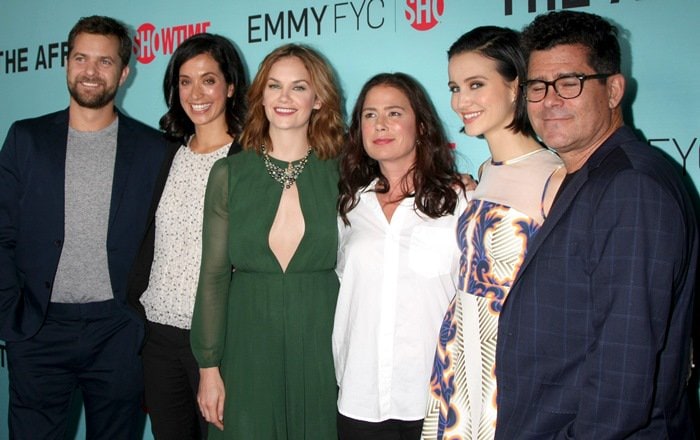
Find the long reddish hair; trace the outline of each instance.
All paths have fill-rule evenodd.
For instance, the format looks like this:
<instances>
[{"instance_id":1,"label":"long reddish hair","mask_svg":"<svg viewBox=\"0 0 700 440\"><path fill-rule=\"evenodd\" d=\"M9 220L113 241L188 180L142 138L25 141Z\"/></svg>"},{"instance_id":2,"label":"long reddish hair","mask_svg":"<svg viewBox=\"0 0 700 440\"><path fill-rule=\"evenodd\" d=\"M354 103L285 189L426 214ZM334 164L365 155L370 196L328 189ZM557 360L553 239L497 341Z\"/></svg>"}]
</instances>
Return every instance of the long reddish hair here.
<instances>
[{"instance_id":1,"label":"long reddish hair","mask_svg":"<svg viewBox=\"0 0 700 440\"><path fill-rule=\"evenodd\" d=\"M311 84L322 107L312 111L308 128L308 137L310 145L320 159L326 159L336 157L344 144L345 126L341 110L341 96L331 68L327 61L316 51L305 45L289 44L277 48L267 55L261 63L258 71L248 91L248 98L249 110L241 137L241 143L244 149L260 152L263 144L269 152L273 149L269 136L269 123L262 104L264 91L272 66L278 61L287 57L296 57L301 61L309 73Z\"/></svg>"}]
</instances>

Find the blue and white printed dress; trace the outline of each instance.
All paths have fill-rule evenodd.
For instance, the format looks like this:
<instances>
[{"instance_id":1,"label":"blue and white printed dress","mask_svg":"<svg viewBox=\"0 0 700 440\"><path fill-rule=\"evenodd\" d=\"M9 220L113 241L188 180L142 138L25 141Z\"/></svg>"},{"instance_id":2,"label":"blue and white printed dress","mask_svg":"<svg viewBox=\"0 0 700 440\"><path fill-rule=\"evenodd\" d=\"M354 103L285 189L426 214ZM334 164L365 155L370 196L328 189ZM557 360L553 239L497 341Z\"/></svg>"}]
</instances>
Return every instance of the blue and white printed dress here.
<instances>
[{"instance_id":1,"label":"blue and white printed dress","mask_svg":"<svg viewBox=\"0 0 700 440\"><path fill-rule=\"evenodd\" d=\"M524 258L528 242L536 233L544 220L543 200L551 177L563 165L557 155L549 150L541 149L505 162L487 161L483 166L481 180L458 224L457 235L461 252L458 292L448 308L441 327L431 378L429 402L423 430L423 440L468 439L480 440L493 439L497 414L495 364L498 318L511 285Z\"/></svg>"}]
</instances>

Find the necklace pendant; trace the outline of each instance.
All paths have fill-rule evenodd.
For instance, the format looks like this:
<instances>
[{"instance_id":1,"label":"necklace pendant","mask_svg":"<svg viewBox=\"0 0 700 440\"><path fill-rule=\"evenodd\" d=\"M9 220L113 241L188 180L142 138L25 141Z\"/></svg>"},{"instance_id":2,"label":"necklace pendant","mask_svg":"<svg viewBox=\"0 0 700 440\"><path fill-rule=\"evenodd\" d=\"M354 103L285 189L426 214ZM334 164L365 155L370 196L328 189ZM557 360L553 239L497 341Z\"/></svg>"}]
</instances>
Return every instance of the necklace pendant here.
<instances>
[{"instance_id":1,"label":"necklace pendant","mask_svg":"<svg viewBox=\"0 0 700 440\"><path fill-rule=\"evenodd\" d=\"M269 155L268 155L264 145L261 148L265 165L269 175L276 181L282 185L283 189L289 189L294 183L303 170L308 160L311 150L310 146L306 154L297 165L295 165L291 162L289 162L286 168L279 167L271 161Z\"/></svg>"}]
</instances>

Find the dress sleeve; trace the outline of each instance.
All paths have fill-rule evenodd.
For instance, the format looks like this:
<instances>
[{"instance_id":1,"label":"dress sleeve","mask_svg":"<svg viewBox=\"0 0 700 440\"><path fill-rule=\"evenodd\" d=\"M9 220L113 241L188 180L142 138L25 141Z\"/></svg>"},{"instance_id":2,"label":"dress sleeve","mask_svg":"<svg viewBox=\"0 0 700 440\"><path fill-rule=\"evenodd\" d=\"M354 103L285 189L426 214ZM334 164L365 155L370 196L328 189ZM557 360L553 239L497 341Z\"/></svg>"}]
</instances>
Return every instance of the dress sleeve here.
<instances>
[{"instance_id":1,"label":"dress sleeve","mask_svg":"<svg viewBox=\"0 0 700 440\"><path fill-rule=\"evenodd\" d=\"M207 186L204 205L202 249L202 259L191 330L191 348L200 368L219 366L222 356L227 327L228 295L232 272L232 265L229 257L228 248L229 215L228 206L229 164L226 158L216 161L211 170Z\"/></svg>"}]
</instances>

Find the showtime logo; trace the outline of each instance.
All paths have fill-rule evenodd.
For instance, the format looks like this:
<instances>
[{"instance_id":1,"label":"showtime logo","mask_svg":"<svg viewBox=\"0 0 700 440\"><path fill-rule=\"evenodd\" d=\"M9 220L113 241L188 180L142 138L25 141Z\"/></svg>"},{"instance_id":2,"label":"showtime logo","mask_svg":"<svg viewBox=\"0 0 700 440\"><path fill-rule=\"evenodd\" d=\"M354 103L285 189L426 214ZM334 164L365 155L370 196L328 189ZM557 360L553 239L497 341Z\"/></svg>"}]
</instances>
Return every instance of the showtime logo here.
<instances>
[{"instance_id":1,"label":"showtime logo","mask_svg":"<svg viewBox=\"0 0 700 440\"><path fill-rule=\"evenodd\" d=\"M438 19L444 14L444 0L406 0L406 5L404 9L405 17L410 23L413 28L419 31L427 31L433 28L439 23Z\"/></svg>"},{"instance_id":2,"label":"showtime logo","mask_svg":"<svg viewBox=\"0 0 700 440\"><path fill-rule=\"evenodd\" d=\"M136 33L133 40L134 44L134 53L138 62L144 64L149 64L156 58L156 54L170 55L183 41L193 35L206 32L211 23L207 21L205 22L179 25L161 28L159 31L152 23L144 23L137 28Z\"/></svg>"}]
</instances>

